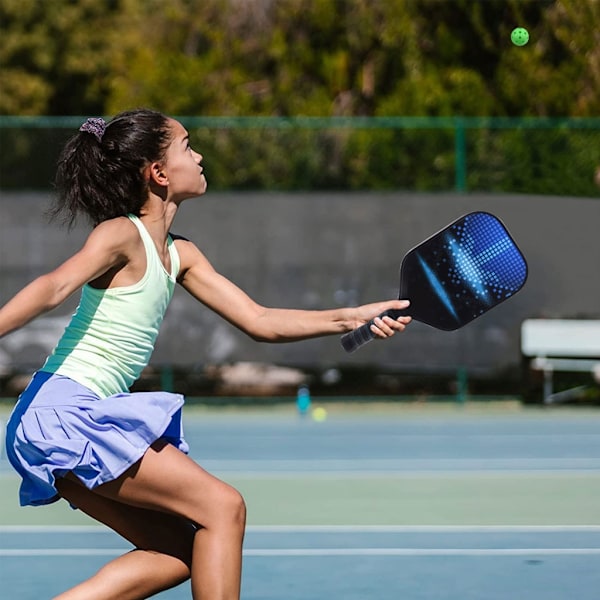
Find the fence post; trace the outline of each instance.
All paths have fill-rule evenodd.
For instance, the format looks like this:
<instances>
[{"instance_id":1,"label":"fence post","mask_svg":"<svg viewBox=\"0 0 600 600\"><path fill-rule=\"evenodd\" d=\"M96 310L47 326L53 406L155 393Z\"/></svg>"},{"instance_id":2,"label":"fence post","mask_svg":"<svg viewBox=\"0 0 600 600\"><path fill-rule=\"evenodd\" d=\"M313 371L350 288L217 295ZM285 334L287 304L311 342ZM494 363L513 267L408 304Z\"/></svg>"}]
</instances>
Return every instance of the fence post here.
<instances>
[{"instance_id":1,"label":"fence post","mask_svg":"<svg viewBox=\"0 0 600 600\"><path fill-rule=\"evenodd\" d=\"M173 392L175 387L174 382L174 374L172 365L160 365L160 381L161 389L166 392Z\"/></svg>"},{"instance_id":2,"label":"fence post","mask_svg":"<svg viewBox=\"0 0 600 600\"><path fill-rule=\"evenodd\" d=\"M466 173L467 169L466 164L466 143L465 126L463 121L459 116L455 121L455 190L458 192L462 192L466 191Z\"/></svg>"},{"instance_id":3,"label":"fence post","mask_svg":"<svg viewBox=\"0 0 600 600\"><path fill-rule=\"evenodd\" d=\"M461 366L457 369L456 376L456 399L457 403L462 404L466 402L468 394L468 375L466 367Z\"/></svg>"}]
</instances>

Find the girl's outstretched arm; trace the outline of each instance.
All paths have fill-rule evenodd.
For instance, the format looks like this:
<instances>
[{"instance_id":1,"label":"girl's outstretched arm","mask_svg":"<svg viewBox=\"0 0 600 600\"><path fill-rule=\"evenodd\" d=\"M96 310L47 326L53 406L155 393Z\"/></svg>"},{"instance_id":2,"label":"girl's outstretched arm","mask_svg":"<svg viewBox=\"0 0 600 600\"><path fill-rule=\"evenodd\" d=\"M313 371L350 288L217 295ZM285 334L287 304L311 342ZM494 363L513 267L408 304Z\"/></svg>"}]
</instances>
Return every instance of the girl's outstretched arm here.
<instances>
[{"instance_id":1,"label":"girl's outstretched arm","mask_svg":"<svg viewBox=\"0 0 600 600\"><path fill-rule=\"evenodd\" d=\"M23 326L34 319L58 306L86 283L92 281L116 266L126 264L128 260L128 252L135 234L123 219L115 219L98 226L92 231L83 247L74 255L54 270L38 277L20 291L0 309L0 338Z\"/></svg>"},{"instance_id":2,"label":"girl's outstretched arm","mask_svg":"<svg viewBox=\"0 0 600 600\"><path fill-rule=\"evenodd\" d=\"M179 282L190 294L257 341L276 342L287 342L321 336L346 333L366 323L386 310L407 308L409 302L402 300L394 300L353 307L349 307L327 310L305 310L270 308L258 304L232 282L215 271L209 262L194 244L186 240L178 240L176 244L181 260ZM386 338L398 331L403 331L412 318L403 316L396 320L386 317L375 321L374 333L380 338Z\"/></svg>"}]
</instances>

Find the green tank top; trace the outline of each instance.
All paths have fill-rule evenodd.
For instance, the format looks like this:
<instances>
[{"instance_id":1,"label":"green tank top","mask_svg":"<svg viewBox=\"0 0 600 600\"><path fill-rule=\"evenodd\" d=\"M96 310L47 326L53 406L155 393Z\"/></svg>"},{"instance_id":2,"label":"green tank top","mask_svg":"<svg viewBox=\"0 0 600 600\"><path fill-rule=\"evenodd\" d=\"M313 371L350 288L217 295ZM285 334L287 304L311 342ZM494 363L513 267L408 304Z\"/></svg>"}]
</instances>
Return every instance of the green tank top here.
<instances>
[{"instance_id":1,"label":"green tank top","mask_svg":"<svg viewBox=\"0 0 600 600\"><path fill-rule=\"evenodd\" d=\"M171 273L166 272L150 235L139 218L133 215L127 215L138 229L146 251L146 271L141 280L130 286L107 289L97 289L86 284L82 289L80 303L60 340L41 370L66 376L87 387L103 397L127 391L149 362L165 312L173 294L180 263L173 239L169 235L168 246L171 263Z\"/></svg>"}]
</instances>

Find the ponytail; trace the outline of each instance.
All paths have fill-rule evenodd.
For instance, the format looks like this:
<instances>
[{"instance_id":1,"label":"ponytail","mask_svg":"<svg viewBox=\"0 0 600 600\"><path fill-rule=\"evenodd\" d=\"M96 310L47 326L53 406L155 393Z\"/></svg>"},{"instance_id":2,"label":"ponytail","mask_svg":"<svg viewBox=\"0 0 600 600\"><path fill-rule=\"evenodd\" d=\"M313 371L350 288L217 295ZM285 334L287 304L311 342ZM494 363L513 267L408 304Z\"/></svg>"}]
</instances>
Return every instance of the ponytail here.
<instances>
[{"instance_id":1,"label":"ponytail","mask_svg":"<svg viewBox=\"0 0 600 600\"><path fill-rule=\"evenodd\" d=\"M55 182L57 195L51 213L51 217L60 217L71 226L80 214L86 216L94 226L106 220L131 213L139 216L148 194L148 183L143 170L150 164L162 160L171 140L171 134L167 117L161 113L144 109L119 114L106 124L101 118L88 119L81 127L78 133L67 142L59 158Z\"/></svg>"}]
</instances>

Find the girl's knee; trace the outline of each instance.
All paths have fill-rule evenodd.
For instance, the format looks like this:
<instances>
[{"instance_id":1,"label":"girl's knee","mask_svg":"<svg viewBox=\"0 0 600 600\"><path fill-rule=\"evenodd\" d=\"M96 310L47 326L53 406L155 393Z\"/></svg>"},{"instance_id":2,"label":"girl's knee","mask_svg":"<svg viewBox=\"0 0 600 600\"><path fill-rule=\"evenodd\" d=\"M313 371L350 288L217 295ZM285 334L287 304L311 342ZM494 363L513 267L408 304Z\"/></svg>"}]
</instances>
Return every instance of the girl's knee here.
<instances>
[{"instance_id":1,"label":"girl's knee","mask_svg":"<svg viewBox=\"0 0 600 600\"><path fill-rule=\"evenodd\" d=\"M204 527L210 529L211 525L232 527L242 530L245 528L246 518L246 505L244 499L238 490L228 485L223 487L215 499L212 514L212 518L205 523L200 523Z\"/></svg>"},{"instance_id":2,"label":"girl's knee","mask_svg":"<svg viewBox=\"0 0 600 600\"><path fill-rule=\"evenodd\" d=\"M239 491L234 488L230 487L228 491L228 497L224 507L233 523L242 527L245 527L246 517L246 505L243 497Z\"/></svg>"}]
</instances>

